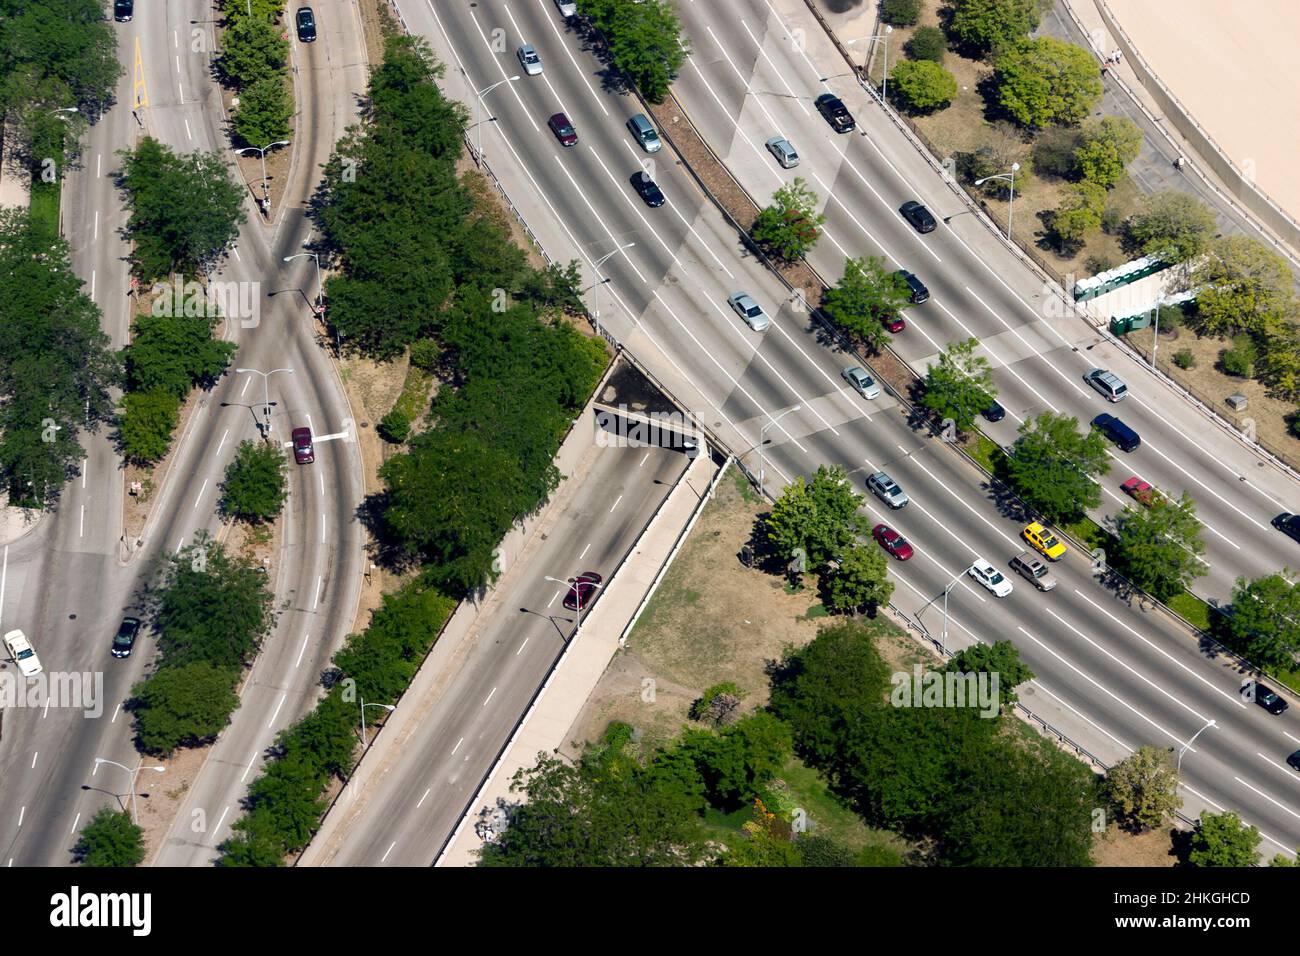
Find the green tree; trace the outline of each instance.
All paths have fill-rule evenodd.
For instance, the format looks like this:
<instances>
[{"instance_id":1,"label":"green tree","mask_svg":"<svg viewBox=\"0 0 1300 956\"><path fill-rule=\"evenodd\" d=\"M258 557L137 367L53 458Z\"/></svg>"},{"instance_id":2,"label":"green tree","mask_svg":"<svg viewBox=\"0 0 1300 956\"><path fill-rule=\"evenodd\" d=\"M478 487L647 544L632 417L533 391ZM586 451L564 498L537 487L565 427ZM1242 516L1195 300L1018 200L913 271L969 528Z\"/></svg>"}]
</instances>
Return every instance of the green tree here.
<instances>
[{"instance_id":1,"label":"green tree","mask_svg":"<svg viewBox=\"0 0 1300 956\"><path fill-rule=\"evenodd\" d=\"M962 341L950 342L947 348L927 370L924 391L919 403L943 420L951 420L959 433L968 431L973 427L976 416L990 406L997 395L990 365L984 357L974 354L979 344L975 337Z\"/></svg>"},{"instance_id":2,"label":"green tree","mask_svg":"<svg viewBox=\"0 0 1300 956\"><path fill-rule=\"evenodd\" d=\"M967 52L978 58L998 50L1012 42L1025 37L1037 27L1043 6L1039 0L953 0L948 32Z\"/></svg>"},{"instance_id":3,"label":"green tree","mask_svg":"<svg viewBox=\"0 0 1300 956\"><path fill-rule=\"evenodd\" d=\"M1182 807L1182 799L1178 792L1178 775L1174 767L1170 765L1169 750L1146 745L1110 768L1102 785L1102 793L1121 825L1136 831L1149 830L1163 824L1166 818Z\"/></svg>"},{"instance_id":4,"label":"green tree","mask_svg":"<svg viewBox=\"0 0 1300 956\"><path fill-rule=\"evenodd\" d=\"M374 128L381 131L385 141L389 138L433 159L454 161L461 154L464 132L469 121L467 107L444 96L436 83L444 73L444 66L438 62L424 37L401 34L386 39L382 62L372 73L368 89L369 117Z\"/></svg>"},{"instance_id":5,"label":"green tree","mask_svg":"<svg viewBox=\"0 0 1300 956\"><path fill-rule=\"evenodd\" d=\"M279 446L275 444L246 440L241 443L227 468L221 488L221 509L227 515L255 524L274 519L280 512L287 497L286 459Z\"/></svg>"},{"instance_id":6,"label":"green tree","mask_svg":"<svg viewBox=\"0 0 1300 956\"><path fill-rule=\"evenodd\" d=\"M1155 255L1170 264L1182 263L1200 256L1208 247L1217 227L1214 213L1192 194L1173 189L1167 189L1144 198L1142 208L1127 221L1126 238L1131 247L1143 255Z\"/></svg>"},{"instance_id":7,"label":"green tree","mask_svg":"<svg viewBox=\"0 0 1300 956\"><path fill-rule=\"evenodd\" d=\"M1219 814L1203 811L1192 836L1189 863L1196 867L1246 867L1256 863L1261 838L1257 827L1245 825L1235 812L1226 812Z\"/></svg>"},{"instance_id":8,"label":"green tree","mask_svg":"<svg viewBox=\"0 0 1300 956\"><path fill-rule=\"evenodd\" d=\"M995 62L994 83L998 105L1020 125L1031 128L1040 128L1053 124L1075 125L1087 117L1101 96L1103 89L1094 58L1083 48L1050 36L1016 42L998 55Z\"/></svg>"},{"instance_id":9,"label":"green tree","mask_svg":"<svg viewBox=\"0 0 1300 956\"><path fill-rule=\"evenodd\" d=\"M1190 587L1197 577L1208 572L1202 557L1206 547L1200 537L1202 526L1196 516L1194 502L1185 490L1177 503L1162 497L1155 499L1149 507L1125 507L1116 520L1116 536L1118 543L1117 564L1133 583L1162 602L1166 601Z\"/></svg>"},{"instance_id":10,"label":"green tree","mask_svg":"<svg viewBox=\"0 0 1300 956\"><path fill-rule=\"evenodd\" d=\"M114 417L114 406L108 390L117 381L119 366L100 327L101 311L82 290L82 282L70 267L67 244L60 238L37 235L25 210L0 209L0 353L0 484L8 491L10 504L41 507L56 501L64 481L75 474L85 454L78 436L81 428L92 430Z\"/></svg>"},{"instance_id":11,"label":"green tree","mask_svg":"<svg viewBox=\"0 0 1300 956\"><path fill-rule=\"evenodd\" d=\"M233 689L239 673L231 668L217 667L204 661L196 661L181 666L164 667L133 688L130 706L135 715L136 735L144 752L166 756L183 746L198 746L211 741L229 721L230 716L238 706L239 700Z\"/></svg>"},{"instance_id":12,"label":"green tree","mask_svg":"<svg viewBox=\"0 0 1300 956\"><path fill-rule=\"evenodd\" d=\"M833 323L850 334L860 338L873 349L877 349L885 334L883 321L907 307L911 293L906 281L895 271L889 269L881 257L870 256L859 258L846 258L843 273L838 283L826 291L822 300L822 309Z\"/></svg>"},{"instance_id":13,"label":"green tree","mask_svg":"<svg viewBox=\"0 0 1300 956\"><path fill-rule=\"evenodd\" d=\"M825 581L828 605L834 609L856 615L864 607L873 615L878 606L888 603L894 588L893 583L888 580L888 559L882 550L873 546L854 545L846 551L839 561L839 567L831 572Z\"/></svg>"},{"instance_id":14,"label":"green tree","mask_svg":"<svg viewBox=\"0 0 1300 956\"><path fill-rule=\"evenodd\" d=\"M153 624L166 669L200 661L236 672L251 660L274 622L266 576L252 560L227 554L219 544L200 534L193 543L168 559L153 599Z\"/></svg>"},{"instance_id":15,"label":"green tree","mask_svg":"<svg viewBox=\"0 0 1300 956\"><path fill-rule=\"evenodd\" d=\"M6 0L0 4L0 111L10 117L33 117L39 111L74 105L93 119L112 102L114 86L123 69L118 62L113 24L105 19L103 5L96 0L43 0L39 3L22 0Z\"/></svg>"},{"instance_id":16,"label":"green tree","mask_svg":"<svg viewBox=\"0 0 1300 956\"><path fill-rule=\"evenodd\" d=\"M73 851L75 861L85 867L135 867L145 859L145 849L142 829L133 822L128 812L103 806L83 828Z\"/></svg>"},{"instance_id":17,"label":"green tree","mask_svg":"<svg viewBox=\"0 0 1300 956\"><path fill-rule=\"evenodd\" d=\"M819 228L825 220L825 215L817 212L818 198L801 177L796 177L793 181L775 191L772 204L762 210L751 228L751 238L758 244L783 261L790 262L808 253L815 244L820 234Z\"/></svg>"},{"instance_id":18,"label":"green tree","mask_svg":"<svg viewBox=\"0 0 1300 956\"><path fill-rule=\"evenodd\" d=\"M756 711L717 732L695 728L685 728L677 747L681 754L691 760L704 783L706 797L712 805L728 810L739 807L753 799L761 787L774 778L788 760L793 749L789 726L768 711Z\"/></svg>"},{"instance_id":19,"label":"green tree","mask_svg":"<svg viewBox=\"0 0 1300 956\"><path fill-rule=\"evenodd\" d=\"M703 807L702 784L683 760L657 771L644 767L623 751L626 735L609 742L609 734L602 747L590 748L574 766L554 756L540 754L537 765L517 772L511 788L527 797L515 811L506 830L480 851L480 866L687 866L700 863L712 855L699 819Z\"/></svg>"},{"instance_id":20,"label":"green tree","mask_svg":"<svg viewBox=\"0 0 1300 956\"><path fill-rule=\"evenodd\" d=\"M1248 236L1229 235L1210 240L1206 253L1191 270L1189 284L1198 291L1192 323L1198 331L1208 335L1226 335L1244 331L1258 335L1296 310L1292 275L1284 259L1261 242Z\"/></svg>"},{"instance_id":21,"label":"green tree","mask_svg":"<svg viewBox=\"0 0 1300 956\"><path fill-rule=\"evenodd\" d=\"M1018 437L1007 460L1009 480L1017 493L1050 521L1063 524L1075 520L1100 504L1100 487L1093 479L1109 472L1106 439L1095 428L1080 434L1077 419L1057 413L1046 412L1021 424Z\"/></svg>"},{"instance_id":22,"label":"green tree","mask_svg":"<svg viewBox=\"0 0 1300 956\"><path fill-rule=\"evenodd\" d=\"M1076 154L1077 167L1084 179L1108 189L1114 186L1124 174L1126 167L1138 156L1143 140L1142 132L1133 121L1125 117L1107 116L1085 124L1083 139Z\"/></svg>"},{"instance_id":23,"label":"green tree","mask_svg":"<svg viewBox=\"0 0 1300 956\"><path fill-rule=\"evenodd\" d=\"M855 493L842 466L820 466L809 483L801 475L783 489L764 521L765 531L777 554L788 559L802 551L809 569L820 568L849 549L862 529L862 519L858 510L865 496Z\"/></svg>"},{"instance_id":24,"label":"green tree","mask_svg":"<svg viewBox=\"0 0 1300 956\"><path fill-rule=\"evenodd\" d=\"M128 392L123 396L119 432L123 453L128 460L142 464L157 462L167 454L173 433L178 421L180 401L174 394L164 390L153 390L141 392Z\"/></svg>"},{"instance_id":25,"label":"green tree","mask_svg":"<svg viewBox=\"0 0 1300 956\"><path fill-rule=\"evenodd\" d=\"M1105 188L1091 182L1083 181L1066 186L1066 198L1060 207L1052 213L1050 221L1050 232L1058 247L1068 250L1076 248L1084 242L1086 235L1100 227L1106 199Z\"/></svg>"},{"instance_id":26,"label":"green tree","mask_svg":"<svg viewBox=\"0 0 1300 956\"><path fill-rule=\"evenodd\" d=\"M1271 867L1295 867L1299 865L1296 859L1291 858L1279 853L1274 856L1268 865ZM1297 857L1300 857L1300 850L1297 850Z\"/></svg>"},{"instance_id":27,"label":"green tree","mask_svg":"<svg viewBox=\"0 0 1300 956\"><path fill-rule=\"evenodd\" d=\"M256 81L241 92L239 105L233 117L233 128L237 140L247 146L263 147L288 136L290 131L289 121L294 112L294 103L283 77L277 75Z\"/></svg>"},{"instance_id":28,"label":"green tree","mask_svg":"<svg viewBox=\"0 0 1300 956\"><path fill-rule=\"evenodd\" d=\"M236 343L212 338L218 319L202 314L184 314L181 303L172 303L174 287L163 285L157 287L161 292L154 305L153 314L136 316L132 340L124 351L128 387L134 392L165 391L178 399L183 399L194 385L210 389L225 372L237 348ZM197 291L199 283L191 283Z\"/></svg>"},{"instance_id":29,"label":"green tree","mask_svg":"<svg viewBox=\"0 0 1300 956\"><path fill-rule=\"evenodd\" d=\"M1293 668L1300 653L1300 588L1290 582L1291 573L1287 568L1283 571L1250 580L1240 576L1236 581L1231 597L1228 629L1233 648L1257 665L1268 668Z\"/></svg>"},{"instance_id":30,"label":"green tree","mask_svg":"<svg viewBox=\"0 0 1300 956\"><path fill-rule=\"evenodd\" d=\"M243 190L232 181L226 165L216 153L195 152L181 157L151 137L143 138L133 151L123 151L121 184L132 208L126 229L135 244L133 259L137 270L147 280L177 271L187 273L210 266L237 236L239 227L246 217L242 206Z\"/></svg>"},{"instance_id":31,"label":"green tree","mask_svg":"<svg viewBox=\"0 0 1300 956\"><path fill-rule=\"evenodd\" d=\"M955 77L938 63L928 59L918 59L899 62L892 70L889 87L894 96L907 112L915 114L925 114L948 106L957 95L958 85Z\"/></svg>"},{"instance_id":32,"label":"green tree","mask_svg":"<svg viewBox=\"0 0 1300 956\"><path fill-rule=\"evenodd\" d=\"M881 17L886 23L900 27L913 25L917 23L921 12L921 0L881 0Z\"/></svg>"},{"instance_id":33,"label":"green tree","mask_svg":"<svg viewBox=\"0 0 1300 956\"><path fill-rule=\"evenodd\" d=\"M254 813L241 818L232 825L232 835L218 847L221 853L218 864L225 867L276 867L284 865L285 850L281 836L275 832L273 823L267 814Z\"/></svg>"},{"instance_id":34,"label":"green tree","mask_svg":"<svg viewBox=\"0 0 1300 956\"><path fill-rule=\"evenodd\" d=\"M1002 709L1012 707L1018 699L1014 690L1021 684L1034 678L1032 670L1020 660L1018 650L1010 641L1000 640L991 645L977 643L957 653L945 666L944 671L955 673L982 673L998 675L999 697Z\"/></svg>"},{"instance_id":35,"label":"green tree","mask_svg":"<svg viewBox=\"0 0 1300 956\"><path fill-rule=\"evenodd\" d=\"M260 81L281 78L288 59L289 43L282 35L282 28L276 24L260 17L243 16L229 22L223 37L223 51L218 62L220 71L225 78L242 89L247 89Z\"/></svg>"},{"instance_id":36,"label":"green tree","mask_svg":"<svg viewBox=\"0 0 1300 956\"><path fill-rule=\"evenodd\" d=\"M689 47L675 9L665 0L643 0L635 5L619 0L578 0L578 12L589 19L601 32L615 66L652 104L661 102L689 53Z\"/></svg>"},{"instance_id":37,"label":"green tree","mask_svg":"<svg viewBox=\"0 0 1300 956\"><path fill-rule=\"evenodd\" d=\"M820 628L815 639L803 647L789 650L773 672L770 709L790 724L796 751L814 766L831 772L833 781L839 778L848 754L841 748L847 728L871 726L887 707L890 669L875 646L872 631L866 623L847 620Z\"/></svg>"},{"instance_id":38,"label":"green tree","mask_svg":"<svg viewBox=\"0 0 1300 956\"><path fill-rule=\"evenodd\" d=\"M905 45L906 54L913 60L926 60L942 64L944 59L947 47L947 40L942 30L937 27L927 25L918 27Z\"/></svg>"}]
</instances>

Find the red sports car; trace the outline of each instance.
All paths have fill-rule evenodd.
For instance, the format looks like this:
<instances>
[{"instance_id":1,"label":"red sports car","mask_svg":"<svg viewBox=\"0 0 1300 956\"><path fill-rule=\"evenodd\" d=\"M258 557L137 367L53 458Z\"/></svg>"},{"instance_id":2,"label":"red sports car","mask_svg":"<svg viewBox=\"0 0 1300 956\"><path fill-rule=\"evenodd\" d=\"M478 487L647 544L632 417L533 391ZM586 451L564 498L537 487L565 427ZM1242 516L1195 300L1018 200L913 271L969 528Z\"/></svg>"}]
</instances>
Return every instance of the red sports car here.
<instances>
[{"instance_id":1,"label":"red sports car","mask_svg":"<svg viewBox=\"0 0 1300 956\"><path fill-rule=\"evenodd\" d=\"M578 610L580 605L584 610L590 604L594 597L596 591L602 580L602 576L598 573L591 571L581 573L575 578L563 602L565 608L569 610Z\"/></svg>"},{"instance_id":2,"label":"red sports car","mask_svg":"<svg viewBox=\"0 0 1300 956\"><path fill-rule=\"evenodd\" d=\"M891 555L902 562L911 558L914 553L912 545L900 534L888 526L882 523L877 525L873 528L872 534L876 541Z\"/></svg>"},{"instance_id":3,"label":"red sports car","mask_svg":"<svg viewBox=\"0 0 1300 956\"><path fill-rule=\"evenodd\" d=\"M1133 476L1122 483L1121 489L1143 505L1150 507L1157 499L1160 493L1150 483Z\"/></svg>"}]
</instances>

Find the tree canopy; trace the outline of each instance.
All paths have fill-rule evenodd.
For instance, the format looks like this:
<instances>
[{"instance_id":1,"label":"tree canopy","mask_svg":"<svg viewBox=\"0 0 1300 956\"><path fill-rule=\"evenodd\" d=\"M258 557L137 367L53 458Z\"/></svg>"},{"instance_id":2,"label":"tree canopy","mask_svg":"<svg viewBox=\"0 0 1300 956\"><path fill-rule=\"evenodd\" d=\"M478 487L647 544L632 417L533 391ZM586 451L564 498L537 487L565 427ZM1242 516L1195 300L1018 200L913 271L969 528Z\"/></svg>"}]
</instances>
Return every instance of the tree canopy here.
<instances>
[{"instance_id":1,"label":"tree canopy","mask_svg":"<svg viewBox=\"0 0 1300 956\"><path fill-rule=\"evenodd\" d=\"M919 403L943 420L951 419L958 432L970 431L977 415L990 407L997 394L990 365L985 357L974 354L979 340L971 339L949 343L947 348L927 370L924 391Z\"/></svg>"},{"instance_id":2,"label":"tree canopy","mask_svg":"<svg viewBox=\"0 0 1300 956\"><path fill-rule=\"evenodd\" d=\"M1202 526L1196 516L1194 502L1185 490L1176 503L1162 496L1154 499L1150 506L1125 508L1116 519L1116 535L1119 550L1114 561L1132 582L1161 601L1166 601L1191 586L1195 579L1207 573L1207 567L1202 557L1206 548L1200 537Z\"/></svg>"},{"instance_id":3,"label":"tree canopy","mask_svg":"<svg viewBox=\"0 0 1300 956\"><path fill-rule=\"evenodd\" d=\"M1076 519L1100 504L1100 488L1093 479L1108 473L1110 466L1105 439L1098 430L1090 428L1085 434L1078 430L1078 420L1072 417L1045 411L1036 418L1024 421L1008 458L1008 476L1017 493L1052 522L1065 523Z\"/></svg>"},{"instance_id":4,"label":"tree canopy","mask_svg":"<svg viewBox=\"0 0 1300 956\"><path fill-rule=\"evenodd\" d=\"M1024 127L1040 128L1053 124L1075 125L1087 117L1102 94L1103 89L1095 60L1089 52L1078 46L1047 35L1031 40L1021 40L1007 46L995 59L994 87L1000 108Z\"/></svg>"},{"instance_id":5,"label":"tree canopy","mask_svg":"<svg viewBox=\"0 0 1300 956\"><path fill-rule=\"evenodd\" d=\"M858 511L864 496L855 492L843 469L838 466L820 466L810 482L799 476L782 490L765 521L767 537L778 555L788 560L802 550L808 569L815 569L844 554L855 541L862 528L862 519Z\"/></svg>"},{"instance_id":6,"label":"tree canopy","mask_svg":"<svg viewBox=\"0 0 1300 956\"><path fill-rule=\"evenodd\" d=\"M885 335L884 320L903 310L909 303L911 291L906 281L895 271L889 269L881 257L870 256L859 258L847 258L840 280L824 294L821 307L831 322L850 334L863 340L872 348L877 348Z\"/></svg>"}]
</instances>

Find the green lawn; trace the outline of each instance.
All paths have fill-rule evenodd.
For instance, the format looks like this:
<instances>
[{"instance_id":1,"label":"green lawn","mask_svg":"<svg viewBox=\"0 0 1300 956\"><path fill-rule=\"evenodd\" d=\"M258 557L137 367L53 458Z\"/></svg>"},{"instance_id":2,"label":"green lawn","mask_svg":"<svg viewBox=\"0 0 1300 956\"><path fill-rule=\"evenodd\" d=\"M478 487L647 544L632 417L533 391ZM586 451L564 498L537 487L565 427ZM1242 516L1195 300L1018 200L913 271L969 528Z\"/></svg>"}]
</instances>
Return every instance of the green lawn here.
<instances>
[{"instance_id":1,"label":"green lawn","mask_svg":"<svg viewBox=\"0 0 1300 956\"><path fill-rule=\"evenodd\" d=\"M32 229L46 235L53 237L58 235L59 219L60 191L59 183L49 183L37 180L31 184L29 216Z\"/></svg>"}]
</instances>

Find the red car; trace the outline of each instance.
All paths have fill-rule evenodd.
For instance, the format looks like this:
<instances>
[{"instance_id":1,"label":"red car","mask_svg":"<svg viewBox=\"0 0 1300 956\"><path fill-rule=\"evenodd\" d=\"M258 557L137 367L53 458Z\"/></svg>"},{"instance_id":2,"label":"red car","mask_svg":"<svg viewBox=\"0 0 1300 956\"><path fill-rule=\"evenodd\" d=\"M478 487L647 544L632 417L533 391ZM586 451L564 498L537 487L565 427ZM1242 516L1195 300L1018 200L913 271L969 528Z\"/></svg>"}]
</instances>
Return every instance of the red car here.
<instances>
[{"instance_id":1,"label":"red car","mask_svg":"<svg viewBox=\"0 0 1300 956\"><path fill-rule=\"evenodd\" d=\"M598 573L589 571L576 576L563 602L564 607L569 610L579 610L579 604L584 609L590 604L603 577Z\"/></svg>"},{"instance_id":2,"label":"red car","mask_svg":"<svg viewBox=\"0 0 1300 956\"><path fill-rule=\"evenodd\" d=\"M1143 505L1150 507L1160 496L1160 492L1149 483L1134 476L1121 483L1121 489Z\"/></svg>"},{"instance_id":3,"label":"red car","mask_svg":"<svg viewBox=\"0 0 1300 956\"><path fill-rule=\"evenodd\" d=\"M301 465L314 462L314 451L311 430L307 427L300 427L292 430L291 436L294 455L296 463Z\"/></svg>"},{"instance_id":4,"label":"red car","mask_svg":"<svg viewBox=\"0 0 1300 956\"><path fill-rule=\"evenodd\" d=\"M578 141L577 133L565 114L557 113L549 117L548 124L562 145L566 147L575 145Z\"/></svg>"},{"instance_id":5,"label":"red car","mask_svg":"<svg viewBox=\"0 0 1300 956\"><path fill-rule=\"evenodd\" d=\"M882 321L886 329L892 333L897 333L903 331L906 326L904 319L899 315L895 314L884 317Z\"/></svg>"},{"instance_id":6,"label":"red car","mask_svg":"<svg viewBox=\"0 0 1300 956\"><path fill-rule=\"evenodd\" d=\"M872 532L874 539L891 555L902 562L911 558L914 553L912 545L899 533L883 523L875 526Z\"/></svg>"}]
</instances>

